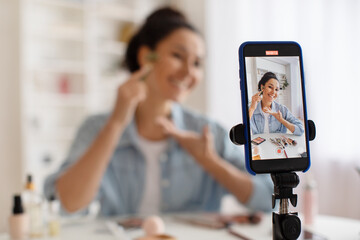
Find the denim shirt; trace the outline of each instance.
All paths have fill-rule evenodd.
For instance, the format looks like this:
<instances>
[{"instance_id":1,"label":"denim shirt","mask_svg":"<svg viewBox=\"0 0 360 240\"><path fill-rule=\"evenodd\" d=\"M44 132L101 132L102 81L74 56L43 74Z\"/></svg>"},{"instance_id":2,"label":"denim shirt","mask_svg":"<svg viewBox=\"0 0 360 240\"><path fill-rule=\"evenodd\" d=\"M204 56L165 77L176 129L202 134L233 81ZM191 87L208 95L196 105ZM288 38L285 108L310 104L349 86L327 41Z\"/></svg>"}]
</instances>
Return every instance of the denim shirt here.
<instances>
[{"instance_id":1,"label":"denim shirt","mask_svg":"<svg viewBox=\"0 0 360 240\"><path fill-rule=\"evenodd\" d=\"M294 125L295 127L294 135L302 135L304 132L304 128L302 122L298 119L289 111L287 107L278 103L274 101L271 108L272 112L277 112L280 110L283 118ZM261 102L259 102L256 108L250 121L250 126L253 134L264 133L265 117L261 108ZM269 115L269 133L287 133L287 128L274 117L275 116Z\"/></svg>"},{"instance_id":2,"label":"denim shirt","mask_svg":"<svg viewBox=\"0 0 360 240\"><path fill-rule=\"evenodd\" d=\"M221 199L228 192L206 172L196 162L173 138L168 138L169 143L166 151L159 159L161 175L161 212L198 211L219 211ZM101 209L99 213L103 216L110 216L137 213L143 196L146 163L138 145L138 136L136 124L133 119L123 133L118 142L105 173L102 178L96 199L100 201ZM201 133L204 126L208 124L214 136L214 143L217 153L224 159L244 171L244 157L243 148L236 146L230 142L227 131L219 125L200 115L185 109L178 104L174 104L172 108L172 120L177 128ZM59 176L75 162L88 148L106 122L109 114L91 116L82 124L73 143L66 160L57 172L49 176L45 181L44 192L46 197L56 196L55 183ZM265 175L253 176L253 192L246 206L254 210L270 211L273 186L269 176Z\"/></svg>"}]
</instances>

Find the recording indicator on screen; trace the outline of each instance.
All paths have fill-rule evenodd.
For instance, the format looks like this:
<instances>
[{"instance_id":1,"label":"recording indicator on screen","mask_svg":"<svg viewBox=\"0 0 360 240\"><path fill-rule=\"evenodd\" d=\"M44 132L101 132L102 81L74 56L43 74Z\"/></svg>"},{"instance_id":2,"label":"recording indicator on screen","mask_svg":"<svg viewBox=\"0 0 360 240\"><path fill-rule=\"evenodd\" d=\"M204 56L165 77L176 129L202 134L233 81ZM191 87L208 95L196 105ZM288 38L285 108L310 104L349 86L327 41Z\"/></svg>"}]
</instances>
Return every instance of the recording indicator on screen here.
<instances>
[{"instance_id":1,"label":"recording indicator on screen","mask_svg":"<svg viewBox=\"0 0 360 240\"><path fill-rule=\"evenodd\" d=\"M279 55L277 50L269 50L265 51L266 55L274 55L272 56L276 55Z\"/></svg>"}]
</instances>

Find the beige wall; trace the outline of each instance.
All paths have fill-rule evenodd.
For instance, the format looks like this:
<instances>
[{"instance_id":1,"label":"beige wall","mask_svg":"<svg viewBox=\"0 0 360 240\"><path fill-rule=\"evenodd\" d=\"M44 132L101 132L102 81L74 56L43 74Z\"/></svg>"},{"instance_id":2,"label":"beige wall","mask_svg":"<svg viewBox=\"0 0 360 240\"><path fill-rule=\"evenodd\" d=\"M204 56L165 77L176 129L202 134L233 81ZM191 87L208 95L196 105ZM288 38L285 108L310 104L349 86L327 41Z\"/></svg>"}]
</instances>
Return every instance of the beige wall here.
<instances>
[{"instance_id":1,"label":"beige wall","mask_svg":"<svg viewBox=\"0 0 360 240\"><path fill-rule=\"evenodd\" d=\"M15 192L19 192L21 188L22 171L21 154L20 102L20 64L19 55L20 51L19 44L19 0L0 0L0 84L0 174L0 232L4 232L7 227L7 221L12 205L12 196Z\"/></svg>"}]
</instances>

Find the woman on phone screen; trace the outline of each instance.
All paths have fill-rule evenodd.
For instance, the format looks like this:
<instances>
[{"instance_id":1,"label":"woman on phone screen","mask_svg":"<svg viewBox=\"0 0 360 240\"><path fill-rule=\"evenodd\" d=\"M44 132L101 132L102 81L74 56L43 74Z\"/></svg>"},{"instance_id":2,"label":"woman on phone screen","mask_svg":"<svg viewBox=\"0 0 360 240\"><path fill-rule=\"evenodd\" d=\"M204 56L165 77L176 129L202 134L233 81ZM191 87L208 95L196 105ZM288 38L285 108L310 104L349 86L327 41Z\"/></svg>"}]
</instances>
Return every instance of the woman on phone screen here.
<instances>
[{"instance_id":1,"label":"woman on phone screen","mask_svg":"<svg viewBox=\"0 0 360 240\"><path fill-rule=\"evenodd\" d=\"M268 133L286 133L288 130L295 135L302 135L304 131L303 123L298 119L289 111L287 107L275 101L277 99L280 87L279 82L275 74L271 72L266 72L258 83L258 92L252 96L251 103L249 109L250 126L253 134Z\"/></svg>"}]
</instances>

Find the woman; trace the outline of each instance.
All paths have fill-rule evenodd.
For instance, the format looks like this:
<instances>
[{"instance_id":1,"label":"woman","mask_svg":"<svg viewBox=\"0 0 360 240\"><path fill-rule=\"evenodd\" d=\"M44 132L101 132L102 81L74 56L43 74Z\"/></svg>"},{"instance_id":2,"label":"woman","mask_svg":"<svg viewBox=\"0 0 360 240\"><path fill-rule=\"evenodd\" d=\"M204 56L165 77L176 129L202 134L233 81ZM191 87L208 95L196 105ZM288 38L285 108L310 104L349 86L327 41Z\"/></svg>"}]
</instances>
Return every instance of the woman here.
<instances>
[{"instance_id":1,"label":"woman","mask_svg":"<svg viewBox=\"0 0 360 240\"><path fill-rule=\"evenodd\" d=\"M284 106L274 101L278 96L279 88L280 90L279 82L275 74L271 72L266 72L258 83L258 92L252 96L251 104L249 110L250 125L253 134L266 133L286 133L288 130L295 135L302 135L304 131L303 125L300 120L293 116L291 112Z\"/></svg>"},{"instance_id":2,"label":"woman","mask_svg":"<svg viewBox=\"0 0 360 240\"><path fill-rule=\"evenodd\" d=\"M111 114L94 116L87 119L79 130L67 160L58 172L47 179L45 186L45 193L48 197L55 194L60 199L63 206L68 212L74 212L84 208L95 198L101 202L101 214L105 216L125 214L154 214L159 212L190 211L196 210L207 211L215 211L219 209L221 197L228 192L232 193L239 201L256 210L271 210L271 203L272 184L266 176L251 177L244 172L243 152L229 141L227 131L208 119L183 108L179 103L188 95L203 77L202 63L204 56L204 43L197 31L188 23L182 14L169 8L163 8L150 15L143 26L130 42L126 54L126 65L132 74L128 80L118 88L116 104Z\"/></svg>"}]
</instances>

